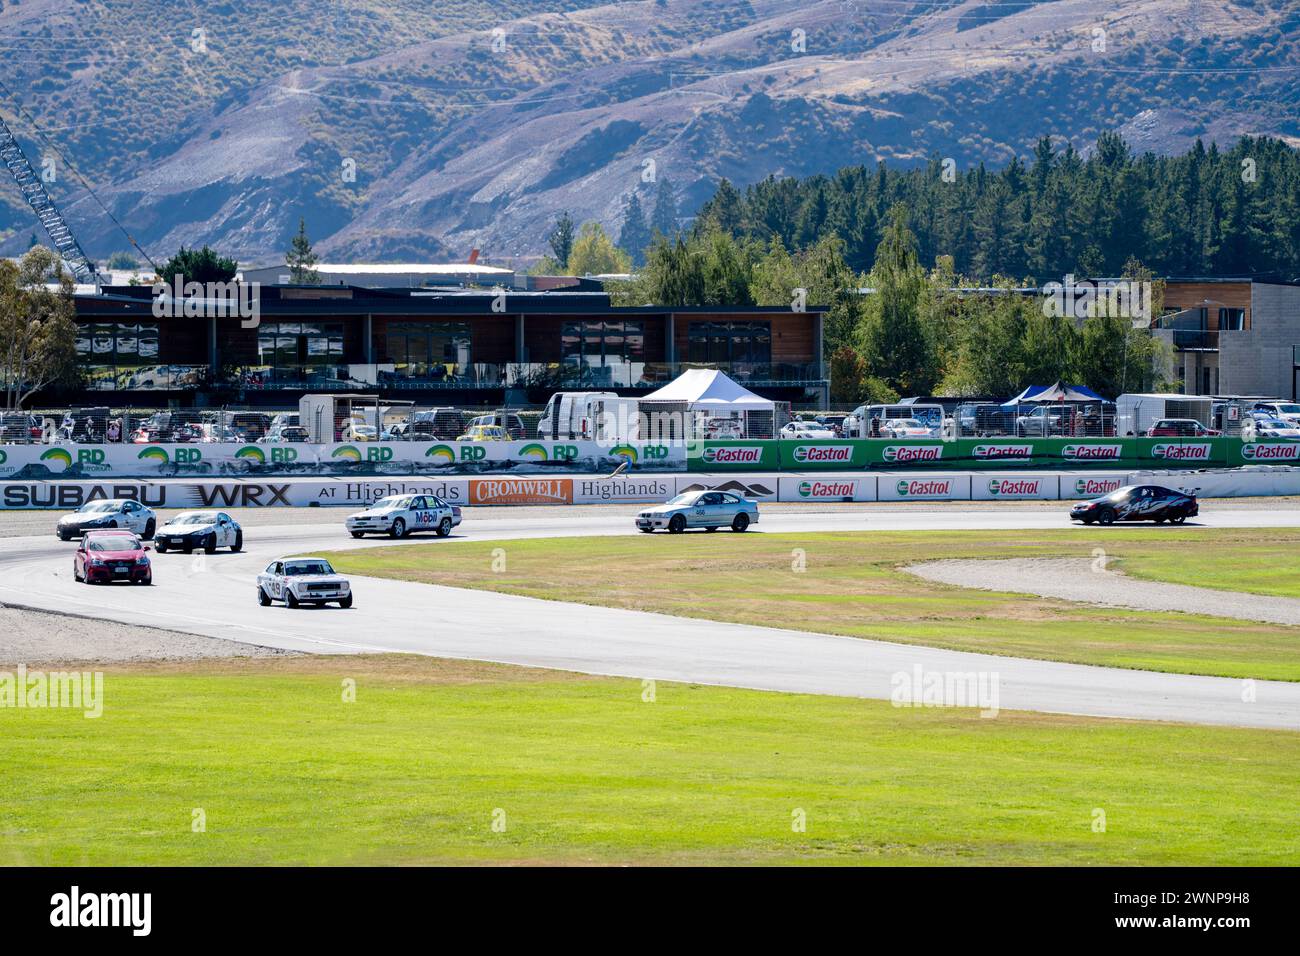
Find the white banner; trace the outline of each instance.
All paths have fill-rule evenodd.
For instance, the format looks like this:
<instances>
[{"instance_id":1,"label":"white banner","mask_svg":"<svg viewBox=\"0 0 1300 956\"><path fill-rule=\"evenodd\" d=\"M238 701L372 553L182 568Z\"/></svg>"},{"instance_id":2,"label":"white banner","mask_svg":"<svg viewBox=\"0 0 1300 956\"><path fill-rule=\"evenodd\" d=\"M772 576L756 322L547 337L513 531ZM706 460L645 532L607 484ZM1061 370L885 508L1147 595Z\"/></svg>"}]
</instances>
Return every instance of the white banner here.
<instances>
[{"instance_id":1,"label":"white banner","mask_svg":"<svg viewBox=\"0 0 1300 956\"><path fill-rule=\"evenodd\" d=\"M878 499L882 501L950 500L971 500L971 474L938 474L922 473L910 475L880 475L878 481Z\"/></svg>"},{"instance_id":2,"label":"white banner","mask_svg":"<svg viewBox=\"0 0 1300 956\"><path fill-rule=\"evenodd\" d=\"M826 475L782 475L779 480L779 500L787 502L818 502L877 501L877 475L845 474Z\"/></svg>"},{"instance_id":3,"label":"white banner","mask_svg":"<svg viewBox=\"0 0 1300 956\"><path fill-rule=\"evenodd\" d=\"M971 475L972 500L1055 500L1060 498L1060 475L1055 473L1040 474L1000 473L988 473Z\"/></svg>"},{"instance_id":4,"label":"white banner","mask_svg":"<svg viewBox=\"0 0 1300 956\"><path fill-rule=\"evenodd\" d=\"M691 490L712 489L735 492L747 498L758 500L777 500L778 496L780 475L773 473L765 474L696 474L676 475L675 495Z\"/></svg>"}]
</instances>

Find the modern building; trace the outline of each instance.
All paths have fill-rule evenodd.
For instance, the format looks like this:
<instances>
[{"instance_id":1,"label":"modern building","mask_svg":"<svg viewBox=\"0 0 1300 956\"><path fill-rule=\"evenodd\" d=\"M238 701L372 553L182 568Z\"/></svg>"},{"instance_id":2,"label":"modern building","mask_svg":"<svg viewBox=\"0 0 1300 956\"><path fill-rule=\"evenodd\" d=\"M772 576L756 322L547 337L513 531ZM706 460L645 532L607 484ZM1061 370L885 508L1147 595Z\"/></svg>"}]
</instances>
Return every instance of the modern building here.
<instances>
[{"instance_id":1,"label":"modern building","mask_svg":"<svg viewBox=\"0 0 1300 956\"><path fill-rule=\"evenodd\" d=\"M612 390L629 396L654 390L689 367L717 368L769 399L824 402L829 387L822 357L822 306L795 313L787 308L711 308L615 307L604 292L365 288L351 285L289 286L261 286L257 300L257 321L244 320L223 300L191 300L195 317L160 316L150 286L105 287L97 294L75 295L80 335L77 343L86 382L74 393L46 397L66 403L140 406L238 404L285 407L310 391L362 391L425 404L480 405L541 403L556 389Z\"/></svg>"},{"instance_id":2,"label":"modern building","mask_svg":"<svg viewBox=\"0 0 1300 956\"><path fill-rule=\"evenodd\" d=\"M1174 353L1173 374L1183 382L1186 395L1260 395L1296 399L1300 384L1300 283L1243 278L1175 278L1166 279L1162 316L1155 319L1153 333L1169 343Z\"/></svg>"}]
</instances>

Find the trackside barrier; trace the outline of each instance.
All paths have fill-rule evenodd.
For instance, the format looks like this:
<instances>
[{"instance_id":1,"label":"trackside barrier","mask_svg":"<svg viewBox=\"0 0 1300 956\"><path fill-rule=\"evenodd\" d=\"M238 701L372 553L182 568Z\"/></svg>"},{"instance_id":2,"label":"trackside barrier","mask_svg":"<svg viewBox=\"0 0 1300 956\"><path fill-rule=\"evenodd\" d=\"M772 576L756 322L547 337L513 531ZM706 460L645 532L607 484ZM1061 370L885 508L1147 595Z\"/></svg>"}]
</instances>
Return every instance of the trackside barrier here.
<instances>
[{"instance_id":1,"label":"trackside barrier","mask_svg":"<svg viewBox=\"0 0 1300 956\"><path fill-rule=\"evenodd\" d=\"M1098 497L1131 483L1161 484L1209 497L1300 495L1300 469L1278 467L1242 470L1135 472L922 472L810 474L752 473L630 475L599 477L586 474L511 475L475 477L410 476L385 478L316 477L124 479L53 481L0 481L0 509L74 509L88 502L108 498L132 498L155 508L203 509L208 508L337 506L355 508L393 494L435 494L459 506L662 502L685 491L708 489L732 491L756 500L785 502L1063 500Z\"/></svg>"}]
</instances>

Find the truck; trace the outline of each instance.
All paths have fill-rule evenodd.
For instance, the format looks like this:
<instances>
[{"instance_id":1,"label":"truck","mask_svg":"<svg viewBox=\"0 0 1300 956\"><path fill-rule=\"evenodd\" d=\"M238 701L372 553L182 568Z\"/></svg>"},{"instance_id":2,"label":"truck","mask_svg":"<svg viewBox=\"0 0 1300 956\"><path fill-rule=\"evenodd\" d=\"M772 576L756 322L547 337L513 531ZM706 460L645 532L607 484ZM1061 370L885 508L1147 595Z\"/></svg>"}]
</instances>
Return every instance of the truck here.
<instances>
[{"instance_id":1,"label":"truck","mask_svg":"<svg viewBox=\"0 0 1300 956\"><path fill-rule=\"evenodd\" d=\"M538 424L538 438L549 441L572 440L591 440L609 444L640 440L640 413L638 399L622 398L612 392L557 392L550 397Z\"/></svg>"},{"instance_id":2,"label":"truck","mask_svg":"<svg viewBox=\"0 0 1300 956\"><path fill-rule=\"evenodd\" d=\"M1120 436L1144 436L1159 419L1189 419L1197 421L1208 428L1215 428L1214 420L1215 402L1211 396L1193 396L1174 393L1124 393L1116 399L1116 434Z\"/></svg>"}]
</instances>

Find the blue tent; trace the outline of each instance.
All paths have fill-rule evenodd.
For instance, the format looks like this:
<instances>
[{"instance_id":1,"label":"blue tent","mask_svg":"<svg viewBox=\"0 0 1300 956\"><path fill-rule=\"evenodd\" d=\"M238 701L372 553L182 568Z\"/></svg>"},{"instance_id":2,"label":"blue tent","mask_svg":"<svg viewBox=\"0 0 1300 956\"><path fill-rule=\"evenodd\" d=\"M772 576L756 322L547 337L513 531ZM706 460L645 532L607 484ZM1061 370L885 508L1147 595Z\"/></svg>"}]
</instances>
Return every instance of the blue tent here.
<instances>
[{"instance_id":1,"label":"blue tent","mask_svg":"<svg viewBox=\"0 0 1300 956\"><path fill-rule=\"evenodd\" d=\"M1104 401L1103 397L1087 387L1068 385L1059 381L1050 386L1030 386L1017 396L1003 403L1004 406L1015 406L1025 403L1056 402L1083 402Z\"/></svg>"}]
</instances>

